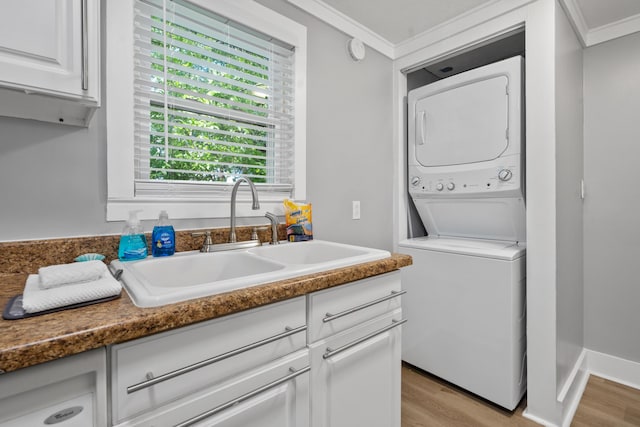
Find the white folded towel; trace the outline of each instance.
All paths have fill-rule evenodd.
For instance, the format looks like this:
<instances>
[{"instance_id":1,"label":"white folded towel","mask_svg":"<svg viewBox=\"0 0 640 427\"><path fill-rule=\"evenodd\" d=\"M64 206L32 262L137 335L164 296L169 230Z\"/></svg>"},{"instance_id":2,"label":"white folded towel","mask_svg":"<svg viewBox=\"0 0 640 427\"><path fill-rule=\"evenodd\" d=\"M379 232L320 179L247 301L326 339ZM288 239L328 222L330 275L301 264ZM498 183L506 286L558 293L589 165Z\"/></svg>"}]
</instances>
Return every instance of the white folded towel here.
<instances>
[{"instance_id":1,"label":"white folded towel","mask_svg":"<svg viewBox=\"0 0 640 427\"><path fill-rule=\"evenodd\" d=\"M33 274L28 276L23 294L23 308L26 313L35 313L55 308L62 307L78 303L90 301L117 295L121 292L122 285L109 274L97 280L89 282L78 283L46 289L41 289L39 275Z\"/></svg>"},{"instance_id":2,"label":"white folded towel","mask_svg":"<svg viewBox=\"0 0 640 427\"><path fill-rule=\"evenodd\" d=\"M72 264L62 264L39 268L38 272L41 288L46 289L71 284L94 281L104 277L108 274L107 266L101 261L93 260L93 261L70 263Z\"/></svg>"}]
</instances>

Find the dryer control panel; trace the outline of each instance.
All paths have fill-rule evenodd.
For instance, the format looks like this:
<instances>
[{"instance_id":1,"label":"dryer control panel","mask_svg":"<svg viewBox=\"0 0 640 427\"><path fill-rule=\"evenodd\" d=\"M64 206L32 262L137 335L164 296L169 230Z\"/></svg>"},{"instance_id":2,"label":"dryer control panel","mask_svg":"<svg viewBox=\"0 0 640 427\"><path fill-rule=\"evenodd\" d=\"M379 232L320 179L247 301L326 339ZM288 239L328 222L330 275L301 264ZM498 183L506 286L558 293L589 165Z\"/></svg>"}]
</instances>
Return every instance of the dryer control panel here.
<instances>
[{"instance_id":1,"label":"dryer control panel","mask_svg":"<svg viewBox=\"0 0 640 427\"><path fill-rule=\"evenodd\" d=\"M442 197L470 196L479 197L523 197L521 168L519 164L504 163L495 167L479 170L463 170L428 173L409 166L409 182L408 189L411 195L415 196Z\"/></svg>"}]
</instances>

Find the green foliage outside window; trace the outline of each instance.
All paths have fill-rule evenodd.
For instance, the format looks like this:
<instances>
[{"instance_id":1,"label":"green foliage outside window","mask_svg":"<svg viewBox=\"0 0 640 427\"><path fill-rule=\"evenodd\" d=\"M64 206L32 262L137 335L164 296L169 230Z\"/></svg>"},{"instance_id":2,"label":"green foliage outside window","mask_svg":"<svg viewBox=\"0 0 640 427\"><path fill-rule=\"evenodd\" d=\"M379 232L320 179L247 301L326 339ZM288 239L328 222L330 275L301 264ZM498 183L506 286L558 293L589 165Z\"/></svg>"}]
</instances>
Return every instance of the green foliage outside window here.
<instances>
[{"instance_id":1,"label":"green foliage outside window","mask_svg":"<svg viewBox=\"0 0 640 427\"><path fill-rule=\"evenodd\" d=\"M166 118L164 105L151 106L151 145L150 154L151 180L227 181L228 177L240 174L250 176L254 182L267 182L267 141L271 130L268 125L259 122L260 117L267 117L265 110L269 108L266 97L268 89L262 82L250 80L250 76L255 76L257 80L269 80L268 66L250 60L257 55L196 31L167 22L172 31L167 31L167 86L169 99L174 98L198 102L197 110L168 103ZM159 36L151 41L157 48L151 55L159 61L152 63L152 68L157 71L154 77L157 83L164 84L163 28L154 27L153 32ZM247 113L256 118L255 122L244 122L234 118L234 112ZM209 106L218 107L229 111L228 117L219 117L209 112ZM165 123L168 123L168 141L165 141ZM164 95L164 89L157 92ZM193 38L186 36L193 33Z\"/></svg>"}]
</instances>

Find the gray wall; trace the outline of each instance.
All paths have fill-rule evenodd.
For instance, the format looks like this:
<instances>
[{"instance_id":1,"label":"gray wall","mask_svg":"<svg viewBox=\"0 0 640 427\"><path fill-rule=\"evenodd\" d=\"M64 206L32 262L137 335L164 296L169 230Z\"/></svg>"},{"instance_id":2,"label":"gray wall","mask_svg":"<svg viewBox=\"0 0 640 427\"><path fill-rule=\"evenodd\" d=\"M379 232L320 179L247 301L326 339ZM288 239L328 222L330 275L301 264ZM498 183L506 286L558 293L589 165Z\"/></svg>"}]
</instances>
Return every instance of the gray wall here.
<instances>
[{"instance_id":1,"label":"gray wall","mask_svg":"<svg viewBox=\"0 0 640 427\"><path fill-rule=\"evenodd\" d=\"M364 62L356 63L349 59L346 49L347 36L280 0L260 2L308 26L308 116L307 163L308 201L313 203L314 230L317 238L384 248L392 247L392 148L392 96L391 61L369 48ZM105 219L106 199L106 140L104 106L95 115L88 129L76 128L19 119L0 118L0 241L119 233L123 222L107 223ZM227 226L227 218L192 221L173 221L176 228ZM351 221L351 200L361 201L362 220ZM267 223L266 219L244 219L238 223ZM103 92L103 106L108 102ZM145 223L148 230L153 223Z\"/></svg>"},{"instance_id":2,"label":"gray wall","mask_svg":"<svg viewBox=\"0 0 640 427\"><path fill-rule=\"evenodd\" d=\"M113 228L105 222L106 184L106 149L104 143L103 116L93 118L91 128L78 128L20 119L0 118L0 227L0 241L45 237L102 234L112 230L117 231L120 227Z\"/></svg>"},{"instance_id":3,"label":"gray wall","mask_svg":"<svg viewBox=\"0 0 640 427\"><path fill-rule=\"evenodd\" d=\"M392 146L393 139L392 128L392 61L368 47L365 60L358 63L351 60L346 50L346 43L351 38L281 0L259 0L258 2L279 12L308 27L308 61L307 198L313 205L314 234L324 239L392 250L392 185L393 179ZM361 201L361 220L351 220L353 200Z\"/></svg>"},{"instance_id":4,"label":"gray wall","mask_svg":"<svg viewBox=\"0 0 640 427\"><path fill-rule=\"evenodd\" d=\"M557 8L556 21L556 149L556 238L557 252L556 309L556 382L558 391L564 386L583 348L583 206L580 191L580 185L583 174L583 98L582 65L583 59L582 48L562 8Z\"/></svg>"},{"instance_id":5,"label":"gray wall","mask_svg":"<svg viewBox=\"0 0 640 427\"><path fill-rule=\"evenodd\" d=\"M640 202L638 198L640 143L640 33L632 35L588 48L584 52L585 140L585 171L586 193L584 209L584 276L585 347L640 363L640 341L638 333L640 322L640 281L638 274L640 231Z\"/></svg>"}]
</instances>

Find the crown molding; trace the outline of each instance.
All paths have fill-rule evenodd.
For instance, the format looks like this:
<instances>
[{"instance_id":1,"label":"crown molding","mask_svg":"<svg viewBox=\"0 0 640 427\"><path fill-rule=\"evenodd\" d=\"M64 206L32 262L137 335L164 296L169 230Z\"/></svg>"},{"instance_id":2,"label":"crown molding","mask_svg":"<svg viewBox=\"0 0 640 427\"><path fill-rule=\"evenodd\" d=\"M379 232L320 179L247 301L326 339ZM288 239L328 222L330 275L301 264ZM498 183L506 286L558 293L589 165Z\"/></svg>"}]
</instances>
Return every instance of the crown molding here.
<instances>
[{"instance_id":1,"label":"crown molding","mask_svg":"<svg viewBox=\"0 0 640 427\"><path fill-rule=\"evenodd\" d=\"M485 3L424 32L420 33L405 41L394 44L370 29L344 14L321 0L285 0L289 3L343 32L359 39L372 48L391 59L394 60L406 55L449 36L465 30L472 26L494 18L529 3L535 0L492 0Z\"/></svg>"},{"instance_id":2,"label":"crown molding","mask_svg":"<svg viewBox=\"0 0 640 427\"><path fill-rule=\"evenodd\" d=\"M312 15L339 30L355 38L358 38L371 48L394 60L394 45L389 41L368 28L320 0L286 0L291 4Z\"/></svg>"},{"instance_id":3,"label":"crown molding","mask_svg":"<svg viewBox=\"0 0 640 427\"><path fill-rule=\"evenodd\" d=\"M635 33L640 31L640 14L639 14L615 22L592 29L587 34L587 46L591 46Z\"/></svg>"},{"instance_id":4,"label":"crown molding","mask_svg":"<svg viewBox=\"0 0 640 427\"><path fill-rule=\"evenodd\" d=\"M569 18L569 20L578 36L583 47L587 47L587 37L589 30L587 25L583 14L581 9L577 4L576 0L560 0L561 5L565 11Z\"/></svg>"},{"instance_id":5,"label":"crown molding","mask_svg":"<svg viewBox=\"0 0 640 427\"><path fill-rule=\"evenodd\" d=\"M601 26L589 29L581 9L575 0L560 0L561 5L569 17L573 27L578 35L583 46L588 47L605 42L640 31L640 14L632 16Z\"/></svg>"},{"instance_id":6,"label":"crown molding","mask_svg":"<svg viewBox=\"0 0 640 427\"><path fill-rule=\"evenodd\" d=\"M472 27L483 23L501 16L511 11L519 8L536 0L494 0L485 3L438 25L430 29L400 43L395 46L395 58L400 58L415 52L425 47L436 43L467 30Z\"/></svg>"},{"instance_id":7,"label":"crown molding","mask_svg":"<svg viewBox=\"0 0 640 427\"><path fill-rule=\"evenodd\" d=\"M389 58L395 60L467 29L473 26L497 17L530 3L535 0L492 0L481 5L400 43L394 44L367 27L320 0L286 0L287 2L312 15L348 35L362 40L365 44ZM560 4L567 14L572 25L583 47L588 47L640 31L640 14L636 15L605 25L595 28L589 28L577 0L560 0Z\"/></svg>"}]
</instances>

